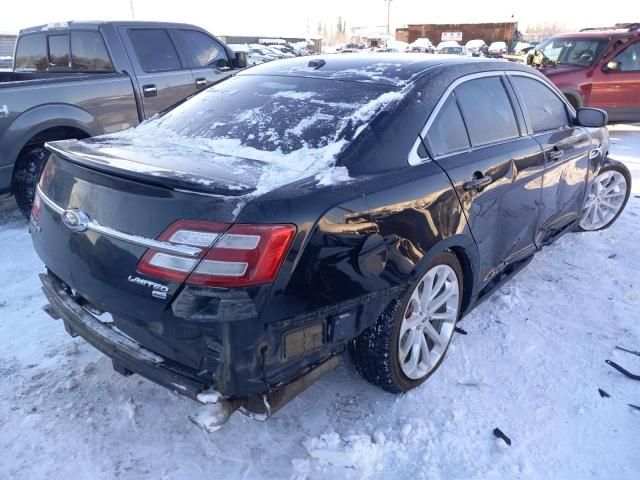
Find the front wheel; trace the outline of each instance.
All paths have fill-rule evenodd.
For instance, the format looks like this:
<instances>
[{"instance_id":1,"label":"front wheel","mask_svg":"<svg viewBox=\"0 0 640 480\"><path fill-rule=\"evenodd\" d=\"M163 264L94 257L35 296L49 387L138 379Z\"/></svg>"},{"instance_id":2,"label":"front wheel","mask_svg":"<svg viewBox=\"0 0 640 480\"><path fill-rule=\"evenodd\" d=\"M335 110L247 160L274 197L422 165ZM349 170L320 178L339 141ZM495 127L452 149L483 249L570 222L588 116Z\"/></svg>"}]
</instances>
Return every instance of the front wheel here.
<instances>
[{"instance_id":1,"label":"front wheel","mask_svg":"<svg viewBox=\"0 0 640 480\"><path fill-rule=\"evenodd\" d=\"M578 228L579 231L595 231L605 229L614 223L625 207L631 192L631 177L627 168L621 164L613 164L602 168L589 187Z\"/></svg>"},{"instance_id":2,"label":"front wheel","mask_svg":"<svg viewBox=\"0 0 640 480\"><path fill-rule=\"evenodd\" d=\"M359 373L371 383L393 393L403 393L423 383L439 366L443 360L453 335L455 326L460 314L462 294L462 271L456 256L451 252L447 251L438 255L428 266L423 274L408 290L401 300L396 301L381 315L376 324L366 330L350 344L349 349L352 360Z\"/></svg>"}]
</instances>

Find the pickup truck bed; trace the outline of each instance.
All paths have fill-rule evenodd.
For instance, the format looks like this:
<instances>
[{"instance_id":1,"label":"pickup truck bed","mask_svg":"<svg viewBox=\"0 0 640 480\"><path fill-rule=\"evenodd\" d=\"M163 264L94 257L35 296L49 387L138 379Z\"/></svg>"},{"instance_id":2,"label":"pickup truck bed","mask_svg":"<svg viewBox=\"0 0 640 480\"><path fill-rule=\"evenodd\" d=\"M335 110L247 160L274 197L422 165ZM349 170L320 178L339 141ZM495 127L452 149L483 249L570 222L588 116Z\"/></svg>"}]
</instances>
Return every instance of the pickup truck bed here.
<instances>
[{"instance_id":1,"label":"pickup truck bed","mask_svg":"<svg viewBox=\"0 0 640 480\"><path fill-rule=\"evenodd\" d=\"M13 192L24 215L29 216L36 181L47 158L44 142L87 137L116 132L133 126L189 96L229 76L246 65L241 54L235 54L220 41L203 30L191 25L149 22L70 22L31 28L21 31L17 42L13 72L0 72L0 194Z\"/></svg>"}]
</instances>

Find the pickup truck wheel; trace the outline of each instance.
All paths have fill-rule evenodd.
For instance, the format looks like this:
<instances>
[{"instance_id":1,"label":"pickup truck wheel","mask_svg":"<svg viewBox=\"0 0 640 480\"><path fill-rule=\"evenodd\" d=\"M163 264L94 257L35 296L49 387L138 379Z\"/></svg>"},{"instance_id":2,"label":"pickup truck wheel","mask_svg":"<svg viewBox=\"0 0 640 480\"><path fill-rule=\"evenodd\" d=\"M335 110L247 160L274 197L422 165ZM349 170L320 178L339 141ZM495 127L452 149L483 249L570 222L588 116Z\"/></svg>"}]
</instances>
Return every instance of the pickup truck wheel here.
<instances>
[{"instance_id":1,"label":"pickup truck wheel","mask_svg":"<svg viewBox=\"0 0 640 480\"><path fill-rule=\"evenodd\" d=\"M601 168L589 187L577 231L594 231L606 229L615 222L624 209L630 196L631 186L631 174L624 165L615 164Z\"/></svg>"},{"instance_id":2,"label":"pickup truck wheel","mask_svg":"<svg viewBox=\"0 0 640 480\"><path fill-rule=\"evenodd\" d=\"M375 325L371 326L349 344L350 355L357 370L367 381L391 393L402 393L418 386L434 373L443 360L451 340L461 310L463 274L459 262L453 253L446 251L434 258L418 281L413 283L401 299L394 301L378 319Z\"/></svg>"},{"instance_id":3,"label":"pickup truck wheel","mask_svg":"<svg viewBox=\"0 0 640 480\"><path fill-rule=\"evenodd\" d=\"M13 190L17 204L20 210L28 220L30 217L32 204L34 199L36 186L49 154L44 147L35 147L26 151L21 155L16 163L13 178Z\"/></svg>"}]
</instances>

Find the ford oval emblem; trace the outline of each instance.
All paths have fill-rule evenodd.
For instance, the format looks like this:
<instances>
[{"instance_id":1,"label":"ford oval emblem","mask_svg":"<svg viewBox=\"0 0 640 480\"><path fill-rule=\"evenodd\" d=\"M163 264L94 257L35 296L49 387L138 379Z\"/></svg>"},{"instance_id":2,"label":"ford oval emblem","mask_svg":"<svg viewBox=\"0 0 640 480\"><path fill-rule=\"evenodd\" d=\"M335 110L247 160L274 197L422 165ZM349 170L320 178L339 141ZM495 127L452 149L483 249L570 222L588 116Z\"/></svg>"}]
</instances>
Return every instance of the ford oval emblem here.
<instances>
[{"instance_id":1,"label":"ford oval emblem","mask_svg":"<svg viewBox=\"0 0 640 480\"><path fill-rule=\"evenodd\" d=\"M85 231L88 227L89 221L89 217L83 212L79 210L75 209L68 209L63 211L61 215L62 221L67 227L73 231L80 232Z\"/></svg>"}]
</instances>

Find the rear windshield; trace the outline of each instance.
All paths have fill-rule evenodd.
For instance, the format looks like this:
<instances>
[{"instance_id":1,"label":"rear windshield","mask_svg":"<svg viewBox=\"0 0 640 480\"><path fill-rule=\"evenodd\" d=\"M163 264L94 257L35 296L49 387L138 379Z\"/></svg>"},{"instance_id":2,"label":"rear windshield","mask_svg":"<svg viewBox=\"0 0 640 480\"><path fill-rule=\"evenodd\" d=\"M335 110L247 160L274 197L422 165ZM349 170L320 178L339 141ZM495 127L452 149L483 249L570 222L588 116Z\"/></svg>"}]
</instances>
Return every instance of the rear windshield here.
<instances>
[{"instance_id":1,"label":"rear windshield","mask_svg":"<svg viewBox=\"0 0 640 480\"><path fill-rule=\"evenodd\" d=\"M154 121L145 123L151 126L167 128L183 137L234 141L245 147L265 151L276 151L286 154L303 148L318 149L341 140L349 141L386 104L400 97L400 93L386 86L321 79L277 76L261 76L247 74L234 77L208 89Z\"/></svg>"}]
</instances>

